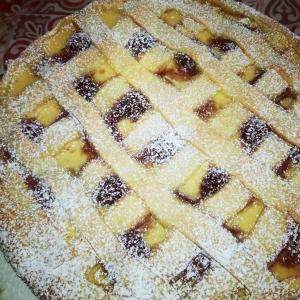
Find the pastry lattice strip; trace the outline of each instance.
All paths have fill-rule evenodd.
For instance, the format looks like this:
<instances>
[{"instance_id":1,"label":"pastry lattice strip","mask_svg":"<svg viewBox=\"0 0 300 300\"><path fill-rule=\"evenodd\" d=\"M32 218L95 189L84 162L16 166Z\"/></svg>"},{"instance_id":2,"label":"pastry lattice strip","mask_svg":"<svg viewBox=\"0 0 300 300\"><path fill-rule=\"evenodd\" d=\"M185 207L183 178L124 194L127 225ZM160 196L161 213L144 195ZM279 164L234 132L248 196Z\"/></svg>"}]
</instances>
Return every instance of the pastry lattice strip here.
<instances>
[{"instance_id":1,"label":"pastry lattice strip","mask_svg":"<svg viewBox=\"0 0 300 300\"><path fill-rule=\"evenodd\" d=\"M54 91L56 90L60 96L60 100L69 111L71 107L75 107L78 105L82 106L84 113L80 115L76 115L87 131L90 136L102 136L101 140L110 141L110 143L105 145L105 146L96 139L92 139L93 143L103 158L109 161L113 168L118 170L118 174L136 190L138 185L141 189L141 183L140 178L148 178L148 174L146 175L135 176L131 179L131 174L145 174L142 168L128 157L123 158L122 150L121 153L119 147L108 132L103 123L101 126L101 121L99 116L96 112L91 104L86 102L82 102L82 99L71 86L64 86L64 91L68 90L68 95L72 95L72 97L66 96L62 98L61 89L63 80L62 78L57 86L50 75L50 81L53 86L55 85ZM158 199L153 199L153 195L150 197L151 193L153 194L153 189L148 194L147 189L148 188L143 186L143 191L139 193L145 200L145 194L150 196L146 198L146 203L154 214L160 216L159 219L168 220L168 215L162 215L161 207L158 207L159 203ZM170 199L169 206L166 210L165 213L174 205L176 206L167 193L164 199ZM198 215L198 213L191 210L189 213L190 216L196 213ZM92 124L88 122L86 115L89 116L88 120L93 120ZM195 225L199 223L200 217L198 216ZM176 222L171 220L171 224L177 226ZM76 101L77 105L70 104L74 101ZM189 211L189 207L185 207L185 211ZM208 221L206 221L204 226L208 226ZM182 219L178 215L176 219ZM72 101L69 105L70 98L72 98ZM156 186L153 182L152 186ZM202 242L200 246L203 246Z\"/></svg>"},{"instance_id":2,"label":"pastry lattice strip","mask_svg":"<svg viewBox=\"0 0 300 300\"><path fill-rule=\"evenodd\" d=\"M56 297L62 296L62 290L65 297L77 297L78 295L96 297L104 297L105 293L105 289L100 288L104 282L96 282L98 286L88 282L85 276L94 265L97 265L97 258L94 252L90 246L82 237L80 233L75 229L59 206L53 205L50 213L41 210L41 205L37 203L36 199L33 199L23 180L22 176L15 171L16 167L20 169L14 162L11 161L6 164L1 163L1 183L4 190L1 199L1 210L3 215L1 221L1 227L2 235L1 242L6 257L17 271L21 278L30 284L35 294L40 295L50 295ZM8 187L14 186L13 190ZM106 292L110 289L108 285ZM84 286L83 290L80 286Z\"/></svg>"},{"instance_id":3,"label":"pastry lattice strip","mask_svg":"<svg viewBox=\"0 0 300 300\"><path fill-rule=\"evenodd\" d=\"M157 79L136 63L126 52L113 42L116 51L111 51L112 46L106 39L100 42L103 51L111 58L112 63L131 83L144 92L159 109L160 111L164 111L164 115L167 116L172 124L176 124L177 127L183 127L192 132L188 135L194 134L193 138L189 139L203 151L212 155L215 162L232 173L241 175L243 182L267 203L271 205L276 205L271 198L272 191L278 190L280 186L283 188L283 196L287 192L282 183L259 165L250 159L246 158L241 151L237 149L233 143L222 141L222 143L217 135L214 136L215 141L219 141L212 145L212 139L207 136L213 134L203 124L201 127L201 134L197 132L201 124L197 122L197 126L191 122L186 122L194 117L189 114L184 117L178 114L178 110L173 110L174 102L179 96L172 88L167 86L157 78ZM263 183L258 181L254 178L252 170L257 168L269 179ZM168 95L170 95L170 99L166 96L162 97L155 91L168 88ZM277 206L283 208L286 204L286 198L282 196L282 202ZM122 55L122 65L116 65L119 55ZM141 76L137 77L137 70L142 74L143 80L140 80ZM238 156L242 163L237 165L236 163ZM185 102L184 100L177 104L182 107ZM112 55L117 59L114 64ZM188 111L182 108L181 112ZM99 27L99 32L101 32L102 27ZM105 48L104 43L109 43ZM270 187L269 192L266 190ZM287 207L293 206L288 204ZM222 159L226 156L226 160Z\"/></svg>"},{"instance_id":4,"label":"pastry lattice strip","mask_svg":"<svg viewBox=\"0 0 300 300\"><path fill-rule=\"evenodd\" d=\"M9 146L15 149L20 159L32 170L35 175L43 179L47 185L52 187L56 192L56 197L68 213L70 217L85 237L90 242L101 262L105 261L108 266L111 266L120 277L118 280L122 289L122 283L125 278L131 282L128 294L132 293L138 297L139 293L139 280L152 281L147 285L147 289L141 292L147 292L154 295L157 293L161 296L166 291L166 295L172 293L172 288L162 282L160 278L151 273L142 265L129 258L107 228L101 221L98 215L94 209L91 201L87 200L83 194L85 188L64 171L57 171L57 165L49 155L45 154L45 149L40 149L28 140L24 135L19 132L20 136L15 133L16 140L18 140L18 147ZM25 149L34 156L25 158L21 152ZM62 177L66 180L69 191L66 191L66 184L60 184ZM34 157L35 162L40 161L38 168L34 167L33 158ZM136 272L129 271L126 266L131 268L134 264ZM83 220L81 212L84 212L86 217ZM142 272L143 276L138 275L139 279L134 276ZM116 262L120 259L124 262L120 264ZM100 236L93 231L102 232ZM70 199L75 200L74 204L70 203ZM155 285L157 290L152 289ZM103 239L104 236L109 240ZM131 262L126 263L127 259ZM117 270L119 265L120 270ZM120 291L121 294L125 292Z\"/></svg>"},{"instance_id":5,"label":"pastry lattice strip","mask_svg":"<svg viewBox=\"0 0 300 300\"><path fill-rule=\"evenodd\" d=\"M189 3L181 1L177 1L176 3L167 0L162 3L158 1L154 0L150 2L150 6L153 5L154 10L161 12L176 6L176 8L185 14L189 14L194 18L200 21L215 34L227 37L241 46L248 56L252 58L256 62L263 68L273 68L274 66L278 67L288 73L297 91L299 89L297 81L299 77L298 71L299 65L283 57L279 52L272 49L264 39L263 35L260 33L250 29L235 20L230 19L221 11L210 5L201 5L195 2Z\"/></svg>"},{"instance_id":6,"label":"pastry lattice strip","mask_svg":"<svg viewBox=\"0 0 300 300\"><path fill-rule=\"evenodd\" d=\"M241 101L244 105L266 120L279 132L286 138L293 143L297 144L299 129L297 126L293 128L293 123L291 120L297 121L295 114L288 114L284 111L272 103L251 87L244 83L219 61L213 57L207 49L198 45L169 26L159 19L149 10L142 6L138 5L134 2L132 6L128 5L128 13L151 34L156 35L156 38L164 42L169 47L175 49L179 49L192 56L202 69L210 75L224 90L228 95L236 97L237 101ZM138 13L141 7L143 7L144 16L142 13ZM243 88L237 88L237 86L241 87ZM284 127L283 131L280 129ZM288 122L291 122L289 126Z\"/></svg>"},{"instance_id":7,"label":"pastry lattice strip","mask_svg":"<svg viewBox=\"0 0 300 300\"><path fill-rule=\"evenodd\" d=\"M240 143L239 140L241 135L252 136L248 132L252 127L258 131L265 128L268 130L258 143L254 143L249 139L245 140L243 147L247 153L252 154L263 142L264 146L260 151L258 155L253 154L254 157L259 159L259 162L268 165L271 169L276 170L276 165L287 156L290 149L287 143L283 140L275 136L269 127L261 120L257 118L239 103L234 102L220 91L218 86L214 85L205 75L202 75L195 79L182 89L182 95L185 104L190 105L189 111L191 115L196 111L202 110L202 115L205 111L204 108L208 109L207 105L211 103L215 106L222 105L218 108L216 117L213 115L208 121L208 126L218 131L224 138L233 137L236 144ZM160 70L167 61L171 59L173 55L171 51L159 46L151 49L140 58L140 63L147 68L150 72L157 73L161 72ZM142 32L140 28L127 18L122 18L114 28L121 35L120 41L125 47L130 37L135 35L135 32ZM271 157L264 152L268 150L275 143L283 150L278 153L279 156L272 156L273 160L268 162L263 160L264 156ZM249 121L253 120L258 120L254 123ZM261 127L253 126L257 123ZM244 129L246 123L249 128ZM235 114L235 118L231 117ZM269 135L272 138L268 139Z\"/></svg>"},{"instance_id":8,"label":"pastry lattice strip","mask_svg":"<svg viewBox=\"0 0 300 300\"><path fill-rule=\"evenodd\" d=\"M228 276L228 273L223 269L218 267L219 271L215 271L211 275L207 275L203 279L204 281L200 284L203 284L203 289L201 286L201 290L197 289L195 291L199 296L199 292L206 293L210 292L215 294L220 293L231 293L229 285L228 288L224 287L219 291L215 290L215 288L219 285L215 285L211 286L209 282L215 282L224 276ZM41 157L41 163L38 165L45 165L45 161L47 160L47 157L45 157L45 150L42 148L39 152L36 148L34 152L33 149L33 145L29 143L28 143L27 139L21 138L19 140L19 148L23 150L25 146L30 153L31 153L35 152L34 157L35 155L35 162L37 159L37 157ZM114 228L119 228L115 226L121 224L120 219L114 220L113 217L113 213L110 213L105 216L106 223L114 230ZM231 288L238 288L238 283L232 279L234 278L229 276L228 284L232 283ZM89 176L88 172L90 171L83 170L83 172L82 176L85 177L84 181L88 182L89 181L87 178ZM157 262L152 266L152 270L158 269ZM186 239L182 237L181 238L181 243L185 241L185 243L190 242ZM183 253L180 253L181 249L177 249L177 250L179 257L181 257ZM97 167L97 162L94 162L92 167L89 169ZM63 188L64 190L64 187L60 187L60 193L64 193ZM160 268L162 270L167 269L167 266L163 267L162 265ZM224 270L225 272L222 276L219 270ZM132 207L132 203L133 199L129 199L131 204L130 205L131 209ZM174 245L178 245L178 241L177 243L175 239L173 242ZM96 171L100 177L99 167ZM51 170L49 170L49 164L47 170L47 171L51 173ZM171 274L169 274L169 280L171 281L172 278L170 278ZM50 149L54 147L53 143L50 147ZM115 233L118 233L118 229L115 229ZM53 127L48 129L49 132ZM48 131L45 135L49 135ZM61 173L58 177L62 177ZM68 177L67 173L64 177ZM68 186L72 186L71 182ZM82 186L79 190L81 190L81 188L84 190ZM142 211L142 216L144 213L144 211ZM61 134L58 131L57 134ZM188 261L186 261L186 264L188 264ZM63 127L61 130L64 131ZM56 188L58 188L57 185L56 183ZM103 173L104 173L108 171L104 171ZM27 144L27 146L24 145ZM71 179L68 180L71 181ZM174 263L173 266L175 266ZM206 278L208 276L207 280ZM62 143L64 142L63 140ZM121 209L124 211L122 208ZM161 253L160 256L162 255ZM215 268L218 266L214 267Z\"/></svg>"}]
</instances>

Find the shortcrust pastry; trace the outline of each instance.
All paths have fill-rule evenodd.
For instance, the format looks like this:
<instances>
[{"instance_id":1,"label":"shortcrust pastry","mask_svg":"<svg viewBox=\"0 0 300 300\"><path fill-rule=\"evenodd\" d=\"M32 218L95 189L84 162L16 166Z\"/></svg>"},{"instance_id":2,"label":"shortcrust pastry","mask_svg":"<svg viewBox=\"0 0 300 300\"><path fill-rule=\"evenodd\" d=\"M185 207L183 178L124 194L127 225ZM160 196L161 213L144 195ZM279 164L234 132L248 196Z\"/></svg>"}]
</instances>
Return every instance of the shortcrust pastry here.
<instances>
[{"instance_id":1,"label":"shortcrust pastry","mask_svg":"<svg viewBox=\"0 0 300 300\"><path fill-rule=\"evenodd\" d=\"M253 10L231 0L184 1L156 0L94 1L83 10L60 21L54 30L37 40L16 60L12 62L0 85L1 106L0 183L0 246L10 264L38 297L46 299L295 299L300 289L300 41L284 27Z\"/></svg>"}]
</instances>

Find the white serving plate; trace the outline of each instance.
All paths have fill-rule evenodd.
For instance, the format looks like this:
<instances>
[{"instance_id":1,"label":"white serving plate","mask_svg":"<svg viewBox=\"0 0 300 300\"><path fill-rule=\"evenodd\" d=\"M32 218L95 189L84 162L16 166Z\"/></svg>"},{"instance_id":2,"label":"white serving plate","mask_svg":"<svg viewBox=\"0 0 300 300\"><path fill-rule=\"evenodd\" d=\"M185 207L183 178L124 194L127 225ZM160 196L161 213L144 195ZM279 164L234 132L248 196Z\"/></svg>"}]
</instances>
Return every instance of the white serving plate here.
<instances>
[{"instance_id":1,"label":"white serving plate","mask_svg":"<svg viewBox=\"0 0 300 300\"><path fill-rule=\"evenodd\" d=\"M1 251L0 252L0 299L3 300L37 300L30 290L24 283L16 274L9 264L6 261Z\"/></svg>"}]
</instances>

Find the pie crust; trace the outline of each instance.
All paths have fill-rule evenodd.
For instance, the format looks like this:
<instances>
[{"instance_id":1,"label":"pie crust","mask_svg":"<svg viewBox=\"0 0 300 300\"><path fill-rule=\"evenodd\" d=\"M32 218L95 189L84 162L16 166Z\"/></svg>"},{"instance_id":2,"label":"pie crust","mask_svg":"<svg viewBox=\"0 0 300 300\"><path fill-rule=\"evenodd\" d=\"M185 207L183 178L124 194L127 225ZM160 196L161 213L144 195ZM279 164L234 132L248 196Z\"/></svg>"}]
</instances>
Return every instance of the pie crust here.
<instances>
[{"instance_id":1,"label":"pie crust","mask_svg":"<svg viewBox=\"0 0 300 300\"><path fill-rule=\"evenodd\" d=\"M0 85L1 106L0 183L0 246L6 258L18 274L40 299L293 299L298 297L300 286L300 46L298 38L278 23L239 3L229 0L188 1L182 0L120 1L94 1L83 10L60 21L53 30L33 43L10 65Z\"/></svg>"}]
</instances>

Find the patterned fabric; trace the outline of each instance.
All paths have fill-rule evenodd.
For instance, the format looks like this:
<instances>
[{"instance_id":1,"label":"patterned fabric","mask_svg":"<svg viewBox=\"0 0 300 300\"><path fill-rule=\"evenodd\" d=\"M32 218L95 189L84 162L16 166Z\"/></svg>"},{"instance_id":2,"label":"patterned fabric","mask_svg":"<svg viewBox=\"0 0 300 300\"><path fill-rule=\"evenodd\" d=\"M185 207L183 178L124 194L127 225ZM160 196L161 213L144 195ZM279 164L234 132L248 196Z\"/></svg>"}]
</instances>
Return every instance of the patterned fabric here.
<instances>
[{"instance_id":1,"label":"patterned fabric","mask_svg":"<svg viewBox=\"0 0 300 300\"><path fill-rule=\"evenodd\" d=\"M272 18L278 21L286 26L292 31L299 35L300 35L300 2L297 0L242 0L242 2L262 12Z\"/></svg>"},{"instance_id":2,"label":"patterned fabric","mask_svg":"<svg viewBox=\"0 0 300 300\"><path fill-rule=\"evenodd\" d=\"M9 60L14 59L34 40L54 27L58 20L86 6L91 0L56 0L52 1L44 0L0 0L0 58L1 62L0 67L0 79L6 67ZM300 35L300 4L298 0L239 0L242 2L264 13L277 20L288 27L297 34Z\"/></svg>"}]
</instances>

